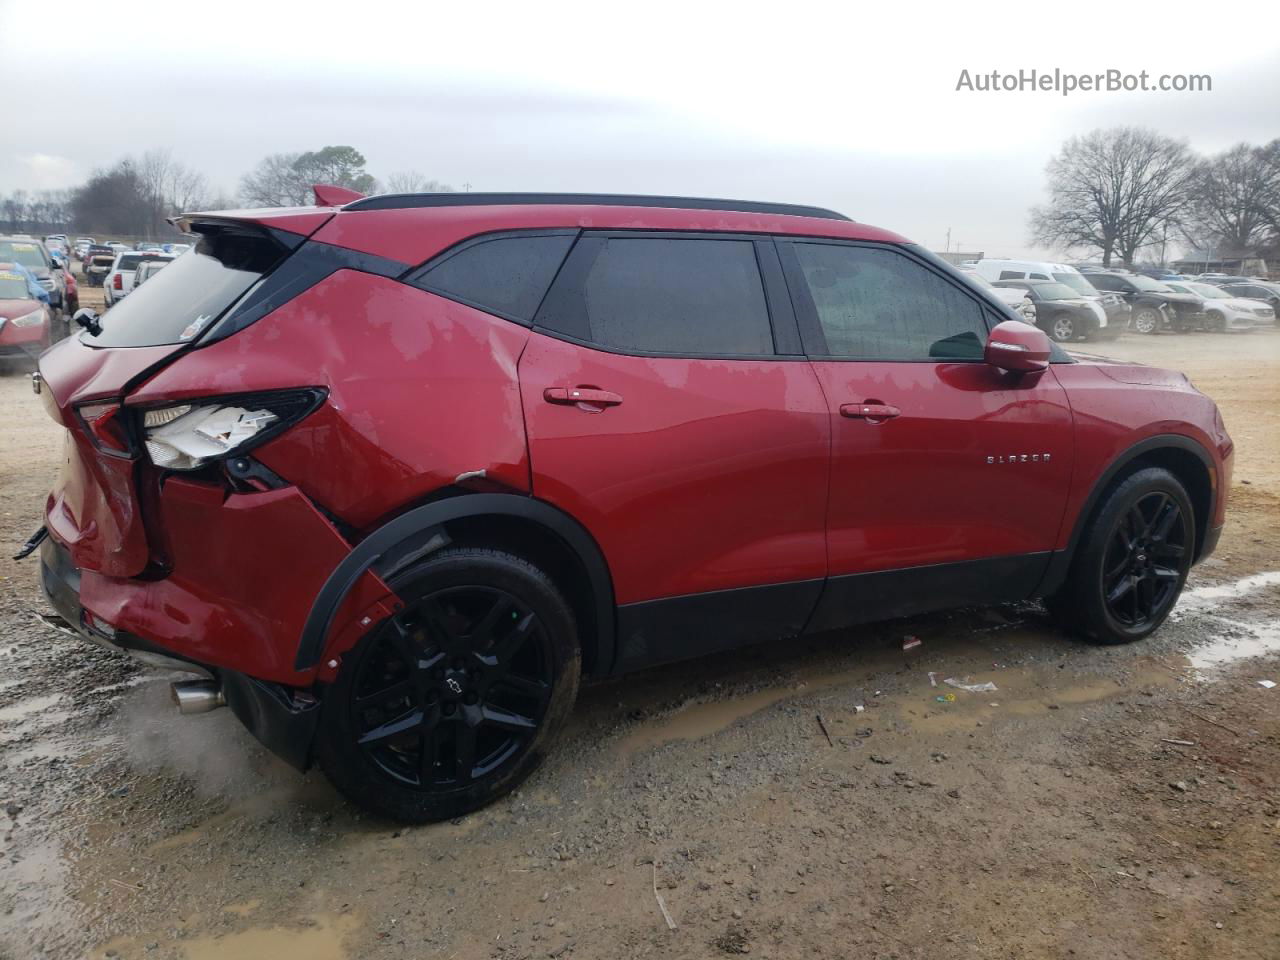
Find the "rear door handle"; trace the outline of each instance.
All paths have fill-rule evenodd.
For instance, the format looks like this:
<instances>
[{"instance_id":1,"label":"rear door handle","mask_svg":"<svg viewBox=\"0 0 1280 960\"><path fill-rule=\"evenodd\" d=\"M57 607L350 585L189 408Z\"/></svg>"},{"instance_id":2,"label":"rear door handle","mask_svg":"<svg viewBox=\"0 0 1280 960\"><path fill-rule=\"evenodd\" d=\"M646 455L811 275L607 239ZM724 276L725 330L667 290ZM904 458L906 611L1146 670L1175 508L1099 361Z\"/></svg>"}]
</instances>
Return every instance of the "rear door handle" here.
<instances>
[{"instance_id":1,"label":"rear door handle","mask_svg":"<svg viewBox=\"0 0 1280 960\"><path fill-rule=\"evenodd\" d=\"M559 405L575 405L582 404L597 407L616 406L622 404L622 397L613 392L596 388L576 387L550 387L545 389L543 395L546 402Z\"/></svg>"},{"instance_id":2,"label":"rear door handle","mask_svg":"<svg viewBox=\"0 0 1280 960\"><path fill-rule=\"evenodd\" d=\"M900 415L900 409L892 405L874 402L843 404L840 408L841 415L847 418L856 419L864 419L870 421L877 421L894 418Z\"/></svg>"}]
</instances>

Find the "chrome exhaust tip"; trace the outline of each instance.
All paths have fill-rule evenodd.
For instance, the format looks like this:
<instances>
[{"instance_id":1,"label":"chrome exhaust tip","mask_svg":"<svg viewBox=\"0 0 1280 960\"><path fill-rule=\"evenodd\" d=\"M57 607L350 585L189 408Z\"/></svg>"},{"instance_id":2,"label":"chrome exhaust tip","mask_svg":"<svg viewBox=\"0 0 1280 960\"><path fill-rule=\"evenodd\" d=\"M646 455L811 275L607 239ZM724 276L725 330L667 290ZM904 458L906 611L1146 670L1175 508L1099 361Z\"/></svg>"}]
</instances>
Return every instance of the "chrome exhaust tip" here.
<instances>
[{"instance_id":1,"label":"chrome exhaust tip","mask_svg":"<svg viewBox=\"0 0 1280 960\"><path fill-rule=\"evenodd\" d=\"M212 680L190 680L171 683L171 696L181 715L189 715L207 712L226 705L222 691Z\"/></svg>"}]
</instances>

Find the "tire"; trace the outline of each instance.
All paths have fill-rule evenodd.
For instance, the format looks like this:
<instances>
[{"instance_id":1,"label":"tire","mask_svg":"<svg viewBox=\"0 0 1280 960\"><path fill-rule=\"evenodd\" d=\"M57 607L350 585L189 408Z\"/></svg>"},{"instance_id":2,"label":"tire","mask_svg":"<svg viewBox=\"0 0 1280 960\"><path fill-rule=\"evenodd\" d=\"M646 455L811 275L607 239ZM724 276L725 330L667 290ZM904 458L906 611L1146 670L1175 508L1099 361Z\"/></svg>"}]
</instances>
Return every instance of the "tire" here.
<instances>
[{"instance_id":1,"label":"tire","mask_svg":"<svg viewBox=\"0 0 1280 960\"><path fill-rule=\"evenodd\" d=\"M1218 333L1225 332L1227 327L1226 320L1224 315L1215 311L1208 313L1206 321L1206 326L1209 331Z\"/></svg>"},{"instance_id":2,"label":"tire","mask_svg":"<svg viewBox=\"0 0 1280 960\"><path fill-rule=\"evenodd\" d=\"M1048 332L1051 338L1057 342L1070 342L1077 338L1078 332L1078 325L1072 317L1066 314L1059 314L1050 320Z\"/></svg>"},{"instance_id":3,"label":"tire","mask_svg":"<svg viewBox=\"0 0 1280 960\"><path fill-rule=\"evenodd\" d=\"M1190 568L1195 549L1195 521L1193 508L1184 487L1174 475L1162 468L1148 466L1116 482L1103 497L1101 505L1084 530L1065 584L1056 596L1045 602L1049 610L1069 627L1090 641L1102 644L1121 644L1143 639L1161 625L1177 601Z\"/></svg>"},{"instance_id":4,"label":"tire","mask_svg":"<svg viewBox=\"0 0 1280 960\"><path fill-rule=\"evenodd\" d=\"M533 564L501 551L470 547L444 549L395 577L391 584L406 608L367 634L355 648L344 655L336 681L323 692L317 747L319 765L338 790L360 807L396 821L422 823L454 818L487 805L519 785L537 766L571 713L580 681L581 653L572 611L549 577Z\"/></svg>"},{"instance_id":5,"label":"tire","mask_svg":"<svg viewBox=\"0 0 1280 960\"><path fill-rule=\"evenodd\" d=\"M1142 334L1158 334L1161 324L1161 319L1158 311L1150 307L1141 307L1133 312L1131 322L1135 331Z\"/></svg>"}]
</instances>

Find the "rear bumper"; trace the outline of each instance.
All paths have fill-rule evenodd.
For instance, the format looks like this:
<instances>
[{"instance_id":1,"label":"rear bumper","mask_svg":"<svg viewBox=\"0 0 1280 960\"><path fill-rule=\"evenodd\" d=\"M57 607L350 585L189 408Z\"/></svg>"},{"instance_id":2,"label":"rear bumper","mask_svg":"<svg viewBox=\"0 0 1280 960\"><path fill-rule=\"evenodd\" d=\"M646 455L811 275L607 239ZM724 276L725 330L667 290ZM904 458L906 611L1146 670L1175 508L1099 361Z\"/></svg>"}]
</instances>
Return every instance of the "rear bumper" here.
<instances>
[{"instance_id":1,"label":"rear bumper","mask_svg":"<svg viewBox=\"0 0 1280 960\"><path fill-rule=\"evenodd\" d=\"M263 745L296 768L305 771L310 764L311 748L319 716L319 701L308 693L252 677L236 671L197 662L176 651L159 645L141 636L108 624L86 611L81 601L82 573L74 567L68 550L50 538L45 540L40 549L40 581L45 597L57 613L82 637L114 651L130 655L150 666L209 674L216 679L232 712Z\"/></svg>"}]
</instances>

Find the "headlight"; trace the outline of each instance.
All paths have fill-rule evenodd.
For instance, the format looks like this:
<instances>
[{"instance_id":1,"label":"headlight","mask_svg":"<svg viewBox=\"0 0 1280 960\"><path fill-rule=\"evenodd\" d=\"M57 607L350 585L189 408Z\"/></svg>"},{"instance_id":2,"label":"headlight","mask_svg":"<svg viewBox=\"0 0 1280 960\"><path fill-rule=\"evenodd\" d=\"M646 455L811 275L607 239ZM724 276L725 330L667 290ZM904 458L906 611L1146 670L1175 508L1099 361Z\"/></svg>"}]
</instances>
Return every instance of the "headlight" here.
<instances>
[{"instance_id":1,"label":"headlight","mask_svg":"<svg viewBox=\"0 0 1280 960\"><path fill-rule=\"evenodd\" d=\"M11 318L9 322L15 327L27 327L36 326L44 322L45 315L43 310L36 310L26 314L15 318Z\"/></svg>"},{"instance_id":2,"label":"headlight","mask_svg":"<svg viewBox=\"0 0 1280 960\"><path fill-rule=\"evenodd\" d=\"M304 389L197 401L143 410L141 419L145 448L152 463L161 468L173 470L195 470L210 462L249 448L304 418L323 402L325 391L318 389Z\"/></svg>"},{"instance_id":3,"label":"headlight","mask_svg":"<svg viewBox=\"0 0 1280 960\"><path fill-rule=\"evenodd\" d=\"M251 410L235 406L207 406L194 408L189 404L146 411L143 418L146 448L151 461L158 467L177 470L190 470L198 468L210 460L230 453L260 433L278 419L274 413L264 409Z\"/></svg>"}]
</instances>

